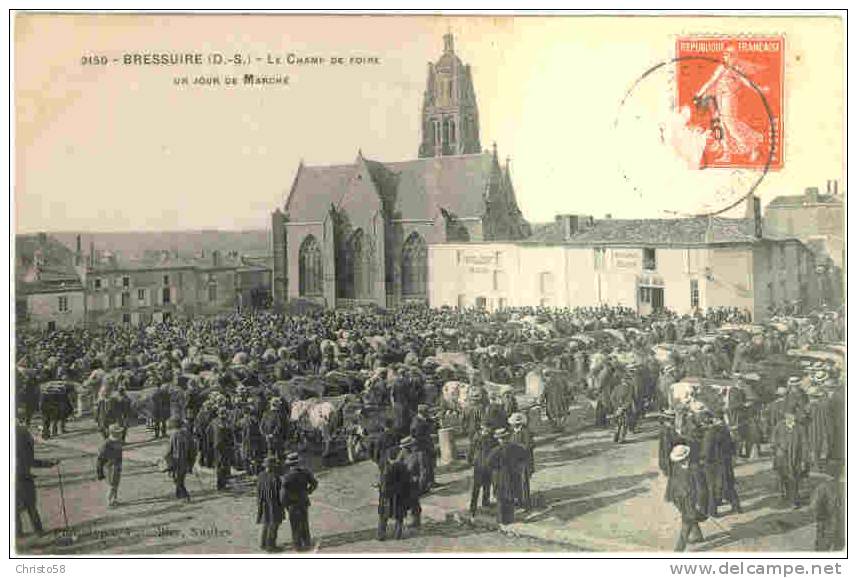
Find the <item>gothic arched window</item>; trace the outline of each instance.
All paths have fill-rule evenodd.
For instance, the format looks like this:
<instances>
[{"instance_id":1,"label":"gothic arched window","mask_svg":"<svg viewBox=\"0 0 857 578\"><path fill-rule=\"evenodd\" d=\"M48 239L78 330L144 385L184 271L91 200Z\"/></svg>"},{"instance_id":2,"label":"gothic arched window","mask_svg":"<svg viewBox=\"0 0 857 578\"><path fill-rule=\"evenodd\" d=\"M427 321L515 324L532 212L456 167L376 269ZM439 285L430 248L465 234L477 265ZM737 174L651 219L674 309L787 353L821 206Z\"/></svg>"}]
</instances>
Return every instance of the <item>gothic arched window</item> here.
<instances>
[{"instance_id":1,"label":"gothic arched window","mask_svg":"<svg viewBox=\"0 0 857 578\"><path fill-rule=\"evenodd\" d=\"M301 244L299 252L299 293L301 296L310 295L320 295L322 292L322 282L323 276L321 252L319 244L313 235L308 235Z\"/></svg>"},{"instance_id":2,"label":"gothic arched window","mask_svg":"<svg viewBox=\"0 0 857 578\"><path fill-rule=\"evenodd\" d=\"M427 246L424 240L417 232L413 232L405 242L402 251L402 295L406 297L425 297L427 292Z\"/></svg>"},{"instance_id":3,"label":"gothic arched window","mask_svg":"<svg viewBox=\"0 0 857 578\"><path fill-rule=\"evenodd\" d=\"M371 253L362 229L357 229L347 241L344 253L342 274L343 286L342 296L348 299L365 298L370 297L372 288Z\"/></svg>"}]
</instances>

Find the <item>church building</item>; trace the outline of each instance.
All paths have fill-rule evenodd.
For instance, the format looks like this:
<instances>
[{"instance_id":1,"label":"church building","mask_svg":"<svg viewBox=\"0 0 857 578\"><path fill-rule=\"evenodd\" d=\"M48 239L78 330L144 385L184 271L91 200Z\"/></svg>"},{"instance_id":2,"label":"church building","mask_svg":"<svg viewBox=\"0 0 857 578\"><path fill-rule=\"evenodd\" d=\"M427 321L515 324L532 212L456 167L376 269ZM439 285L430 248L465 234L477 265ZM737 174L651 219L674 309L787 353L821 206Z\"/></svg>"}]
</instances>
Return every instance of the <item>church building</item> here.
<instances>
[{"instance_id":1,"label":"church building","mask_svg":"<svg viewBox=\"0 0 857 578\"><path fill-rule=\"evenodd\" d=\"M444 35L444 51L437 63L429 63L417 160L398 162L382 162L366 158L359 151L353 163L341 165L311 166L300 164L284 206L272 213L273 271L273 299L278 306L295 299L310 300L331 308L368 304L389 307L408 302L427 302L429 290L428 245L451 242L513 241L529 237L530 229L517 204L507 161L501 165L495 144L492 151L483 151L480 141L477 103L470 70L455 53L452 34Z\"/></svg>"}]
</instances>

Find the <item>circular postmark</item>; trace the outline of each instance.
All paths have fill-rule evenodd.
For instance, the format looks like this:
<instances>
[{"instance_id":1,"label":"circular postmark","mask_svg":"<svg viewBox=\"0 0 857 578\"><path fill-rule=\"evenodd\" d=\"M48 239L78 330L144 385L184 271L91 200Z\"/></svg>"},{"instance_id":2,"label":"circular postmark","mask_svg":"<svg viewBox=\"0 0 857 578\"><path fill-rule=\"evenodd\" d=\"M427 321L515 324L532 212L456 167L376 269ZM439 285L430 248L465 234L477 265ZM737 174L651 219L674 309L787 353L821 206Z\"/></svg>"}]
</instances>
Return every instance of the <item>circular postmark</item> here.
<instances>
[{"instance_id":1,"label":"circular postmark","mask_svg":"<svg viewBox=\"0 0 857 578\"><path fill-rule=\"evenodd\" d=\"M680 56L657 63L643 72L631 85L622 98L614 124L620 174L626 185L625 199L618 199L647 213L655 211L661 216L699 217L721 215L735 208L755 192L771 168L781 161L778 145L780 124L766 94L771 88L757 82L747 69L754 69L751 64L736 63L728 51L723 58L704 55Z\"/></svg>"}]
</instances>

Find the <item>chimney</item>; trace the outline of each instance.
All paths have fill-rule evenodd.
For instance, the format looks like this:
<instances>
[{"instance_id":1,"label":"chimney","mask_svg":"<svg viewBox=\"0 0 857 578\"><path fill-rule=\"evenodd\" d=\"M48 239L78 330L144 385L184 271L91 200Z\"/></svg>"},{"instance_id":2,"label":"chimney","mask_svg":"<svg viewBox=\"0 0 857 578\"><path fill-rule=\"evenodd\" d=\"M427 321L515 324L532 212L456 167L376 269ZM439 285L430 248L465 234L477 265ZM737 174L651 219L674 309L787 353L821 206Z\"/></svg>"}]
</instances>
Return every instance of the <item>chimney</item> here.
<instances>
[{"instance_id":1,"label":"chimney","mask_svg":"<svg viewBox=\"0 0 857 578\"><path fill-rule=\"evenodd\" d=\"M76 237L76 250L74 260L75 266L80 266L82 263L82 256L81 237L79 233Z\"/></svg>"},{"instance_id":2,"label":"chimney","mask_svg":"<svg viewBox=\"0 0 857 578\"><path fill-rule=\"evenodd\" d=\"M90 266L93 267L97 264L96 259L96 254L95 249L94 240L90 240L89 258L90 262Z\"/></svg>"},{"instance_id":3,"label":"chimney","mask_svg":"<svg viewBox=\"0 0 857 578\"><path fill-rule=\"evenodd\" d=\"M838 191L838 180L832 180L832 184L833 186L832 191L832 195L836 196L839 194Z\"/></svg>"},{"instance_id":4,"label":"chimney","mask_svg":"<svg viewBox=\"0 0 857 578\"><path fill-rule=\"evenodd\" d=\"M213 250L211 253L211 258L212 266L215 267L219 267L221 262L220 257L220 251L218 250Z\"/></svg>"},{"instance_id":5,"label":"chimney","mask_svg":"<svg viewBox=\"0 0 857 578\"><path fill-rule=\"evenodd\" d=\"M805 190L805 198L806 202L813 203L818 203L818 196L819 192L818 187L807 187Z\"/></svg>"},{"instance_id":6,"label":"chimney","mask_svg":"<svg viewBox=\"0 0 857 578\"><path fill-rule=\"evenodd\" d=\"M754 228L754 236L757 238L763 238L763 231L760 199L755 195L749 195L746 200L745 219L752 219Z\"/></svg>"}]
</instances>

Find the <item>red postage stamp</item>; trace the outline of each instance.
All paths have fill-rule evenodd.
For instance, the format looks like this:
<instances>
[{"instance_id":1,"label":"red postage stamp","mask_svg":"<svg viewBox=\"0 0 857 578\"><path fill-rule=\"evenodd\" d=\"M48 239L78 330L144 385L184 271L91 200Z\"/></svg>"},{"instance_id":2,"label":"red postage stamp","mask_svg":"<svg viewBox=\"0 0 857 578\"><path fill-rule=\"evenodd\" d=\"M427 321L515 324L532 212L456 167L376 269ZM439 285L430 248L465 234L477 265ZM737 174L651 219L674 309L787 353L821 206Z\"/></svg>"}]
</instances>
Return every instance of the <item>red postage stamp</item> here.
<instances>
[{"instance_id":1,"label":"red postage stamp","mask_svg":"<svg viewBox=\"0 0 857 578\"><path fill-rule=\"evenodd\" d=\"M784 37L684 37L677 40L676 49L677 107L687 121L688 128L703 132L707 138L699 163L700 168L719 167L757 169L778 169L783 167L783 91Z\"/></svg>"}]
</instances>

